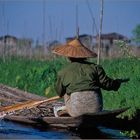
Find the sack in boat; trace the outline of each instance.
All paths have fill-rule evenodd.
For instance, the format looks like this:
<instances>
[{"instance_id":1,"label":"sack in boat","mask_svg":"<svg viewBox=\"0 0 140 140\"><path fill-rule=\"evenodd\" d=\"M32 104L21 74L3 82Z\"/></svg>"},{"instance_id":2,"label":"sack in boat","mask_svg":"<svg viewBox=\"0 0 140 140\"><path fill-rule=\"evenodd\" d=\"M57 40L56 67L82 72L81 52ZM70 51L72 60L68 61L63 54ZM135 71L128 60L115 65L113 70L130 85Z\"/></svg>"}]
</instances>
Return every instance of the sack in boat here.
<instances>
[{"instance_id":1,"label":"sack in boat","mask_svg":"<svg viewBox=\"0 0 140 140\"><path fill-rule=\"evenodd\" d=\"M93 91L83 91L81 92L75 92L70 95L70 96L66 94L65 94L64 98L66 107L69 114L73 117L75 117L85 114L93 113L101 111L103 107L102 97L101 93L100 93Z\"/></svg>"}]
</instances>

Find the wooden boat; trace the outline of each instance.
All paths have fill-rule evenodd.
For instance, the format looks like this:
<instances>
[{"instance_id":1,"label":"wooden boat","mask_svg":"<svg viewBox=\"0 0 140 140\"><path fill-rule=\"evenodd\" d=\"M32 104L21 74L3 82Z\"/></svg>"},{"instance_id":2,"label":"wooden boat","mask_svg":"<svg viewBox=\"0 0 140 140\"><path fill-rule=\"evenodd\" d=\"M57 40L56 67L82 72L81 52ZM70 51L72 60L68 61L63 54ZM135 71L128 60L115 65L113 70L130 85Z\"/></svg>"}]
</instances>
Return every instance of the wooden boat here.
<instances>
[{"instance_id":1,"label":"wooden boat","mask_svg":"<svg viewBox=\"0 0 140 140\"><path fill-rule=\"evenodd\" d=\"M48 117L32 118L28 118L24 116L5 116L4 120L8 120L20 123L28 124L33 125L42 125L48 127L57 127L61 128L78 127L85 127L83 128L90 127L95 127L99 125L103 125L108 124L111 120L112 119L117 118L115 117L122 113L128 110L128 108L124 108L122 109L118 109L110 111L104 111L92 114L88 114L77 117Z\"/></svg>"},{"instance_id":2,"label":"wooden boat","mask_svg":"<svg viewBox=\"0 0 140 140\"><path fill-rule=\"evenodd\" d=\"M38 125L42 127L43 126L51 128L65 128L76 127L74 128L81 127L86 127L84 128L96 126L100 125L105 126L112 128L114 128L126 130L126 128L131 130L133 125L133 127L134 129L137 125L132 121L128 120L118 119L116 116L126 111L128 108L112 110L113 111L104 111L92 114L89 114L78 117L47 117L47 116L51 116L53 115L53 111L50 112L50 114L48 113L50 109L46 110L46 107L51 108L53 107L53 104L49 105L46 103L47 104L42 104L39 109L39 111L35 109L30 112L22 111L24 112L17 112L17 114L15 115L6 115L4 118L4 120L11 121L24 124L27 125L31 125L31 126L35 125L35 127ZM45 97L41 97L39 96L28 92L28 93L23 91L16 88L9 87L5 85L1 85L0 83L0 100L2 100L1 105L6 107L5 109L7 110L7 109L11 111L12 108L6 108L8 107L7 106L23 102L25 101L27 103L26 101L33 100L46 100L46 98ZM46 117L37 118L28 116L38 116L38 113L42 112L44 113L40 114L39 115L39 116L43 115L44 116L46 115ZM21 109L19 108L16 106L17 109ZM29 108L31 106L30 104ZM43 112L44 110L45 112L45 113ZM21 103L20 106L21 108ZM21 116L18 115L20 114Z\"/></svg>"}]
</instances>

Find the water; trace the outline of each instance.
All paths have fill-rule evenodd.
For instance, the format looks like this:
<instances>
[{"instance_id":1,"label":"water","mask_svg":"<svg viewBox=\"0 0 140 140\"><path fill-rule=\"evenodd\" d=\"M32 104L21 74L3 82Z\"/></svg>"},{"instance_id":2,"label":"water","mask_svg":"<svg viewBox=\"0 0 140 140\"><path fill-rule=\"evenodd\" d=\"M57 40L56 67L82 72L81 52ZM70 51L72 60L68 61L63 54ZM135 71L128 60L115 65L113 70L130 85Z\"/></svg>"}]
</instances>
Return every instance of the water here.
<instances>
[{"instance_id":1,"label":"water","mask_svg":"<svg viewBox=\"0 0 140 140\"><path fill-rule=\"evenodd\" d=\"M119 130L112 129L104 127L99 127L100 131L105 134L108 138L115 139L131 139L121 133L121 131Z\"/></svg>"},{"instance_id":2,"label":"water","mask_svg":"<svg viewBox=\"0 0 140 140\"><path fill-rule=\"evenodd\" d=\"M4 121L2 120L0 124L0 139L10 139L8 138L17 139L65 139L76 138L76 136L74 136L70 133L66 131L47 130L43 129L35 128L23 125L22 125L8 121Z\"/></svg>"},{"instance_id":3,"label":"water","mask_svg":"<svg viewBox=\"0 0 140 140\"><path fill-rule=\"evenodd\" d=\"M82 134L77 136L77 135L73 133L71 133L65 130L55 130L41 129L37 127L35 128L36 127L27 126L16 123L15 123L8 121L1 120L0 127L0 139L80 139L97 138L103 139L106 138L125 139L129 139L128 138L122 135L119 130L115 130L103 127L99 127L98 129L100 130L98 132L94 130L88 129L90 130L84 130L84 133L80 133ZM87 132L85 135L85 131Z\"/></svg>"}]
</instances>

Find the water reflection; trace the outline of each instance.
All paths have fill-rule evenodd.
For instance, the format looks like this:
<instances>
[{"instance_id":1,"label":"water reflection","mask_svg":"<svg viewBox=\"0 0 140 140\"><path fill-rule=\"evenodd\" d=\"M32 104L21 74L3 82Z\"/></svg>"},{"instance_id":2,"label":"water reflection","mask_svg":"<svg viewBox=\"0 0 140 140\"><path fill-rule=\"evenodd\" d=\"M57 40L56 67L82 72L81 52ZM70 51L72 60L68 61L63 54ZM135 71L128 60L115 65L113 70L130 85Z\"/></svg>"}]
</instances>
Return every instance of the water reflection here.
<instances>
[{"instance_id":1,"label":"water reflection","mask_svg":"<svg viewBox=\"0 0 140 140\"><path fill-rule=\"evenodd\" d=\"M65 139L76 138L76 136L74 136L68 132L66 131L61 131L49 130L39 129L31 127L26 127L26 126L11 122L7 121L1 121L0 126L0 138L3 139L11 138L14 139Z\"/></svg>"},{"instance_id":2,"label":"water reflection","mask_svg":"<svg viewBox=\"0 0 140 140\"><path fill-rule=\"evenodd\" d=\"M83 128L79 129L77 133L78 133L80 138L83 139L129 139L129 138L122 134L121 131L107 128L105 127L91 127L93 128L89 127L91 128L85 128L87 129Z\"/></svg>"},{"instance_id":3,"label":"water reflection","mask_svg":"<svg viewBox=\"0 0 140 140\"><path fill-rule=\"evenodd\" d=\"M0 124L0 139L6 139L10 138L15 139L108 139L112 138L119 139L127 139L127 137L123 136L120 132L119 130L113 130L108 128L102 127L94 128L90 128L75 130L71 130L71 134L69 131L59 130L50 130L42 128L36 128L29 126L27 126L15 123L8 121L6 121L2 120Z\"/></svg>"}]
</instances>

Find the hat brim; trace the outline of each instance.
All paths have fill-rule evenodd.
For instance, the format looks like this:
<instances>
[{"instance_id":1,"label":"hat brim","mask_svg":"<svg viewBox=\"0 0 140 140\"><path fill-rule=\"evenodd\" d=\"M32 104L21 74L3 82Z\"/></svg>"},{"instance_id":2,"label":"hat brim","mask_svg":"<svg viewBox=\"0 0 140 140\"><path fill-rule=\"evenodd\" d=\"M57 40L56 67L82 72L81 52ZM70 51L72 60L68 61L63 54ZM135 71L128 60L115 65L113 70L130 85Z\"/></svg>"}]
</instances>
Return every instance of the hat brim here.
<instances>
[{"instance_id":1,"label":"hat brim","mask_svg":"<svg viewBox=\"0 0 140 140\"><path fill-rule=\"evenodd\" d=\"M87 48L82 46L80 47L75 47L68 45L60 45L62 46L55 47L52 51L52 53L54 53L58 55L69 57L80 58L88 58L97 57L97 54Z\"/></svg>"},{"instance_id":2,"label":"hat brim","mask_svg":"<svg viewBox=\"0 0 140 140\"><path fill-rule=\"evenodd\" d=\"M77 39L75 39L71 41L65 45L62 45L54 48L52 52L58 55L69 57L78 58L87 58L96 57L97 55L96 53L92 51L88 48L83 45L80 40L76 38Z\"/></svg>"}]
</instances>

